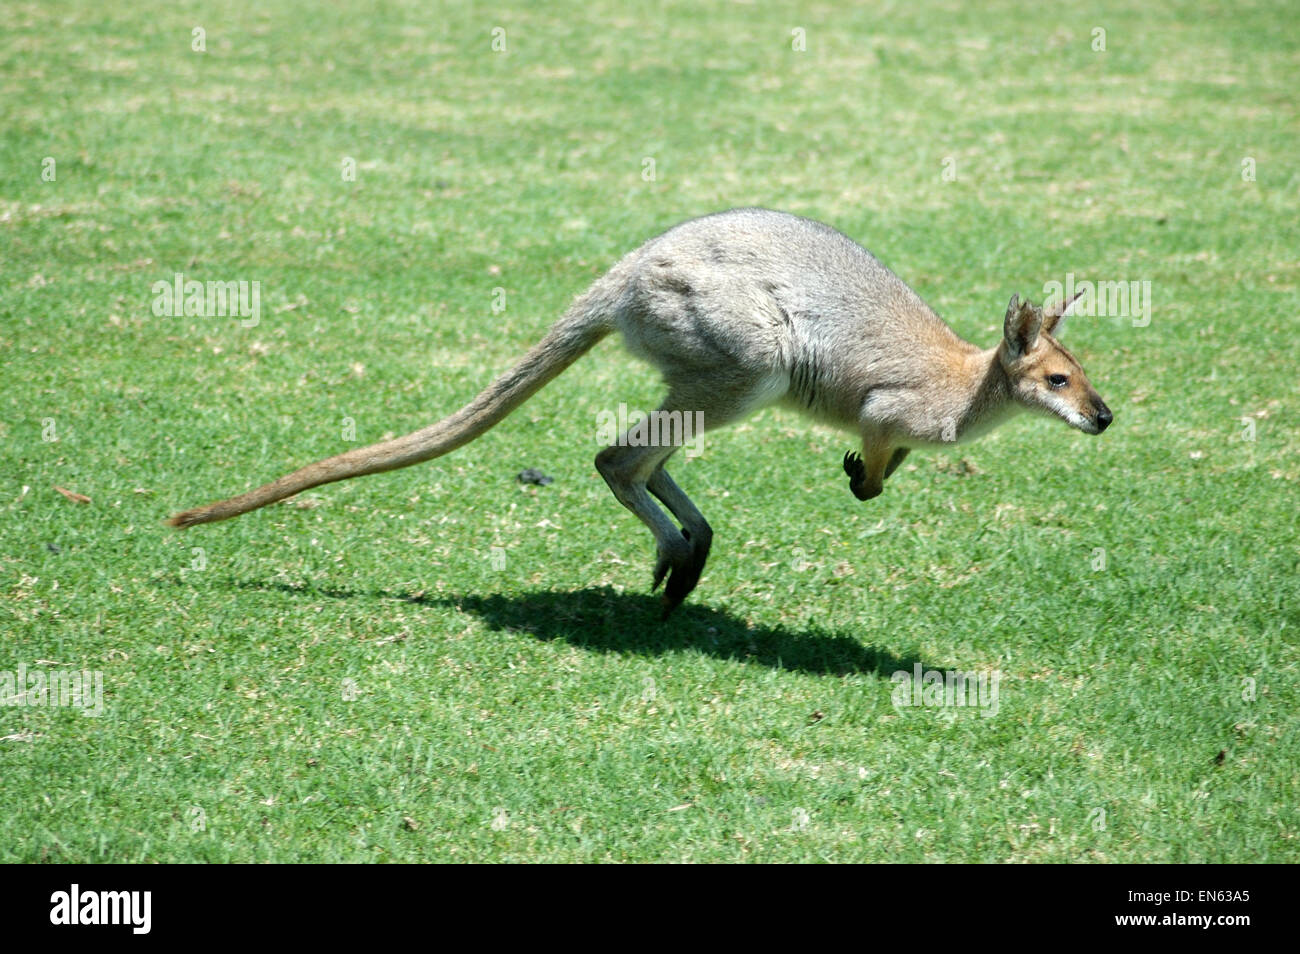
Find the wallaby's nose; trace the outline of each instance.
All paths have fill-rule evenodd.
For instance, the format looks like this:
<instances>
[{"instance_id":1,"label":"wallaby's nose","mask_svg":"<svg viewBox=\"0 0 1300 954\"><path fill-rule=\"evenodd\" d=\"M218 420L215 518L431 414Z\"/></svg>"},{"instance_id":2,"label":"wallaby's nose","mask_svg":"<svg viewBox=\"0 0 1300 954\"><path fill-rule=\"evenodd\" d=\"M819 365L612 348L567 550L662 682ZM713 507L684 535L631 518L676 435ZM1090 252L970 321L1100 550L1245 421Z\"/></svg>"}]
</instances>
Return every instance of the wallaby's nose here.
<instances>
[{"instance_id":1,"label":"wallaby's nose","mask_svg":"<svg viewBox=\"0 0 1300 954\"><path fill-rule=\"evenodd\" d=\"M1103 402L1099 401L1096 404L1098 433L1104 431L1112 422L1113 416L1109 408Z\"/></svg>"}]
</instances>

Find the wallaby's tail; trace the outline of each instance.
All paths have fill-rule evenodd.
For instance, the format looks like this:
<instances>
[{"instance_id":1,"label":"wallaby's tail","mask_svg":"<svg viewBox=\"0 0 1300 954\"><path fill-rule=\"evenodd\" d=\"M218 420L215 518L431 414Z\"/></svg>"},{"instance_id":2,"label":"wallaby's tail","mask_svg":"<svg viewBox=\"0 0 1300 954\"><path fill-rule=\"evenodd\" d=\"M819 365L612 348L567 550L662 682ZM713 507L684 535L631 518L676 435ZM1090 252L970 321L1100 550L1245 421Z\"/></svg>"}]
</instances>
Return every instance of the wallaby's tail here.
<instances>
[{"instance_id":1,"label":"wallaby's tail","mask_svg":"<svg viewBox=\"0 0 1300 954\"><path fill-rule=\"evenodd\" d=\"M473 440L494 426L570 365L612 329L600 284L580 298L524 358L462 409L435 424L399 438L350 451L317 462L246 493L174 515L165 522L177 529L228 519L275 502L316 486L364 475L398 469L439 457Z\"/></svg>"}]
</instances>

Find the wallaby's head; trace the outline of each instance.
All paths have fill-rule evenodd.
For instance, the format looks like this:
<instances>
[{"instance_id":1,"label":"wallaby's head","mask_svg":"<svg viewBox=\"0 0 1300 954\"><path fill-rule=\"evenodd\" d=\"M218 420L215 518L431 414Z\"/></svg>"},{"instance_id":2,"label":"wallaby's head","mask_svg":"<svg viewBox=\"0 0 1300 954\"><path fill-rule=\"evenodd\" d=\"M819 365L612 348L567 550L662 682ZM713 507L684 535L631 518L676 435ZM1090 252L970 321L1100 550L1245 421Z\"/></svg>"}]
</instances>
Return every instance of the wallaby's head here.
<instances>
[{"instance_id":1,"label":"wallaby's head","mask_svg":"<svg viewBox=\"0 0 1300 954\"><path fill-rule=\"evenodd\" d=\"M1014 295L1009 303L1004 322L1004 339L999 348L999 358L1009 380L1013 397L1021 405L1057 416L1076 428L1090 434L1100 434L1112 421L1112 413L1088 380L1080 364L1056 339L1072 307L1080 295L1044 310Z\"/></svg>"}]
</instances>

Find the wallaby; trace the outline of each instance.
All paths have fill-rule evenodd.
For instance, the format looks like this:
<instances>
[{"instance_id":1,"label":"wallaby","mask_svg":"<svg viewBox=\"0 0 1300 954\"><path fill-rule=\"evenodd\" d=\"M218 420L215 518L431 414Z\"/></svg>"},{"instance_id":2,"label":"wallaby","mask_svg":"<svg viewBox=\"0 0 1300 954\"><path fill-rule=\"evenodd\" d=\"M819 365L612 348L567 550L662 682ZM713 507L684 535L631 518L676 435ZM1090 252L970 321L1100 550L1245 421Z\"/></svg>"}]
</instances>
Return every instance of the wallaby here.
<instances>
[{"instance_id":1,"label":"wallaby","mask_svg":"<svg viewBox=\"0 0 1300 954\"><path fill-rule=\"evenodd\" d=\"M851 491L860 500L873 499L912 447L956 441L981 433L1021 407L1046 412L1089 434L1100 434L1113 418L1074 357L1056 341L1073 300L1044 309L1012 297L1005 314L1003 340L983 350L959 337L914 291L856 242L827 225L789 214L750 208L712 214L682 223L629 253L591 286L523 359L458 412L415 433L322 460L244 494L175 515L166 522L180 528L234 517L321 484L400 468L439 457L484 434L610 332L619 330L629 350L661 370L669 391L657 415L692 415L713 430L780 400L860 438L862 451L843 457ZM619 501L651 529L658 547L652 590L668 578L662 599L665 618L696 587L710 550L712 530L699 510L663 468L676 447L673 441L628 440L628 432L596 455L595 466ZM681 525L680 530L651 498L657 498Z\"/></svg>"}]
</instances>

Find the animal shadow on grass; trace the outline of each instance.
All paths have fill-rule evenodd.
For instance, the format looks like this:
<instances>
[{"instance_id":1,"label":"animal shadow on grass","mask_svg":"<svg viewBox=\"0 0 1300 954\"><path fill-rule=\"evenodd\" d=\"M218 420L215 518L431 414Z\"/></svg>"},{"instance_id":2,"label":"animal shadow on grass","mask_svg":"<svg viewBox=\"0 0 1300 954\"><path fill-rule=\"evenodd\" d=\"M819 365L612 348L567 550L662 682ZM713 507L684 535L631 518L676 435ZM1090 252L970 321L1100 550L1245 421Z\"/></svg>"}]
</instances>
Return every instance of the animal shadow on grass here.
<instances>
[{"instance_id":1,"label":"animal shadow on grass","mask_svg":"<svg viewBox=\"0 0 1300 954\"><path fill-rule=\"evenodd\" d=\"M514 595L451 595L405 594L382 591L365 593L343 589L311 587L298 588L281 583L241 582L240 587L287 592L301 596L357 599L399 600L418 605L449 607L480 617L492 630L525 633L543 641L562 640L585 650L651 656L677 650L693 650L718 657L792 671L837 676L870 672L887 678L897 670L911 671L920 660L865 646L851 635L826 631L811 624L799 629L776 626L751 626L728 612L696 604L682 605L669 620L660 622L661 603L656 596L619 593L608 587L592 587L570 592L539 591Z\"/></svg>"}]
</instances>

